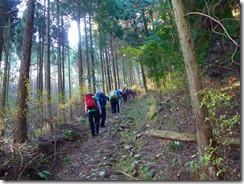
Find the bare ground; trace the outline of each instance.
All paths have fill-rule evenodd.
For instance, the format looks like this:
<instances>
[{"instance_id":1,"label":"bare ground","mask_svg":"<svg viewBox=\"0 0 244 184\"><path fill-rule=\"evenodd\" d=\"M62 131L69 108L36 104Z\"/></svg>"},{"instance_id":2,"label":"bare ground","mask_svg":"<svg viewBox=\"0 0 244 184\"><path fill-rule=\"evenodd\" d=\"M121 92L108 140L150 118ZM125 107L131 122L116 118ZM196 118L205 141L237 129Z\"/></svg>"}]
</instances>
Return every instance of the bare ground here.
<instances>
[{"instance_id":1,"label":"bare ground","mask_svg":"<svg viewBox=\"0 0 244 184\"><path fill-rule=\"evenodd\" d=\"M162 98L163 103L153 121L146 119L138 123L134 117L130 117L129 113L141 99L131 99L128 103L123 105L122 113L112 116L109 107L107 110L107 116L106 127L100 129L100 134L94 137L90 137L90 131L88 125L84 120L60 125L55 132L51 135L39 140L37 148L33 146L27 147L21 151L17 151L19 156L13 157L5 152L1 152L0 169L0 175L2 180L37 180L44 179L60 181L104 181L153 180L161 181L172 180L190 181L198 179L197 169L189 166L189 164L196 164L197 158L191 156L197 153L197 148L195 143L183 142L178 142L167 140L151 138L148 133L151 129L164 130L193 133L195 132L194 123L190 107L186 101L186 98L178 95ZM224 153L226 174L224 180L240 180L240 173L241 165L239 148L229 148L223 147ZM73 141L68 141L63 137L63 133L69 129L73 129L76 139ZM138 110L142 117L146 117L139 109ZM48 171L47 173L42 171Z\"/></svg>"}]
</instances>

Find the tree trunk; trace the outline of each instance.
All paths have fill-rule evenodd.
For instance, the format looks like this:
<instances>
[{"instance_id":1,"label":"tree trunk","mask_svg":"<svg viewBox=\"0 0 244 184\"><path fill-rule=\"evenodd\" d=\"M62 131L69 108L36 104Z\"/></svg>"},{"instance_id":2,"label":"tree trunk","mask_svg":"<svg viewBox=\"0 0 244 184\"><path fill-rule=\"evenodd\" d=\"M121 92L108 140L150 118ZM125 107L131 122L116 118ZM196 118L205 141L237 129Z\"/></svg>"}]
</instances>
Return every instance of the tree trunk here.
<instances>
[{"instance_id":1,"label":"tree trunk","mask_svg":"<svg viewBox=\"0 0 244 184\"><path fill-rule=\"evenodd\" d=\"M94 94L96 91L96 85L95 70L95 65L94 56L93 43L92 28L91 16L89 12L89 28L90 36L89 34L90 38L90 50L91 60L92 66L91 70L92 78L92 90Z\"/></svg>"},{"instance_id":2,"label":"tree trunk","mask_svg":"<svg viewBox=\"0 0 244 184\"><path fill-rule=\"evenodd\" d=\"M46 61L46 82L47 100L47 119L51 121L47 121L49 129L52 133L53 129L53 127L51 119L52 119L51 108L51 72L50 55L50 0L47 0L47 10L46 27Z\"/></svg>"},{"instance_id":3,"label":"tree trunk","mask_svg":"<svg viewBox=\"0 0 244 184\"><path fill-rule=\"evenodd\" d=\"M38 112L39 110L38 119L38 123L42 128L43 126L43 57L44 51L43 53L44 45L44 36L42 32L39 32L39 40L37 53L38 63L37 85L38 85L37 89L38 103Z\"/></svg>"},{"instance_id":4,"label":"tree trunk","mask_svg":"<svg viewBox=\"0 0 244 184\"><path fill-rule=\"evenodd\" d=\"M105 76L104 67L104 60L103 55L104 57L103 52L103 51L101 47L101 44L99 44L100 46L99 45L100 60L100 70L101 72L100 79L102 83L101 85L103 86L101 87L103 92L105 92L105 79L104 74ZM99 36L100 38L100 34L99 32Z\"/></svg>"},{"instance_id":5,"label":"tree trunk","mask_svg":"<svg viewBox=\"0 0 244 184\"><path fill-rule=\"evenodd\" d=\"M111 54L112 68L112 72L113 86L114 89L118 89L117 82L116 72L115 59L114 53L113 38L111 34L110 36L110 42Z\"/></svg>"},{"instance_id":6,"label":"tree trunk","mask_svg":"<svg viewBox=\"0 0 244 184\"><path fill-rule=\"evenodd\" d=\"M197 140L196 134L183 133L168 131L154 130L150 130L148 133L149 136L155 138L171 140L187 142L196 142ZM240 148L240 139L238 138L232 138L226 137L216 143L221 146L224 141L226 143L224 144L232 147L235 148Z\"/></svg>"},{"instance_id":7,"label":"tree trunk","mask_svg":"<svg viewBox=\"0 0 244 184\"><path fill-rule=\"evenodd\" d=\"M0 108L1 106L0 116L0 120L3 120L5 115L5 110L6 96L7 86L8 70L9 72L8 68L9 64L8 65L9 56L10 40L11 40L10 37L11 27L9 26L7 31L7 35L5 51L4 68L3 78L2 91L1 99L1 103ZM8 25L12 24L11 23L11 14L8 14Z\"/></svg>"},{"instance_id":8,"label":"tree trunk","mask_svg":"<svg viewBox=\"0 0 244 184\"><path fill-rule=\"evenodd\" d=\"M148 90L146 76L145 72L144 67L140 61L141 72L142 74L143 87L144 85L145 92L149 91Z\"/></svg>"},{"instance_id":9,"label":"tree trunk","mask_svg":"<svg viewBox=\"0 0 244 184\"><path fill-rule=\"evenodd\" d=\"M147 25L147 21L145 15L145 10L146 9L142 8L142 14L143 20L145 31L146 38L147 37L149 37L149 33Z\"/></svg>"},{"instance_id":10,"label":"tree trunk","mask_svg":"<svg viewBox=\"0 0 244 184\"><path fill-rule=\"evenodd\" d=\"M86 18L86 14L84 14L84 21L85 37L86 53L86 60L87 72L88 86L88 90L90 93L92 89L91 88L92 85L91 80L91 69L89 59L89 45L88 40L87 27Z\"/></svg>"},{"instance_id":11,"label":"tree trunk","mask_svg":"<svg viewBox=\"0 0 244 184\"><path fill-rule=\"evenodd\" d=\"M202 95L201 97L198 92L202 89L202 84L199 69L197 65L197 61L193 47L193 42L191 37L190 30L189 26L185 18L185 15L183 9L183 5L181 0L174 0L172 2L174 14L180 40L182 50L188 78L190 88L190 92L193 110L196 120L196 128L197 142L199 154L200 158L204 156L206 152L205 148L210 145L210 140L213 140L212 131L211 127L209 123L204 120L207 116L207 110L205 106L199 107L202 99ZM217 179L215 173L214 168L206 167L202 162L202 169L203 175L207 176L209 180L210 179Z\"/></svg>"},{"instance_id":12,"label":"tree trunk","mask_svg":"<svg viewBox=\"0 0 244 184\"><path fill-rule=\"evenodd\" d=\"M57 49L58 49L57 53L57 57L58 73L58 86L59 102L63 101L61 100L62 96L62 77L61 60L61 44L60 27L60 11L59 0L57 0L57 28L58 44Z\"/></svg>"},{"instance_id":13,"label":"tree trunk","mask_svg":"<svg viewBox=\"0 0 244 184\"><path fill-rule=\"evenodd\" d=\"M122 64L123 78L123 85L126 86L126 61L122 55Z\"/></svg>"},{"instance_id":14,"label":"tree trunk","mask_svg":"<svg viewBox=\"0 0 244 184\"><path fill-rule=\"evenodd\" d=\"M70 101L72 97L72 93L71 78L71 70L70 55L70 48L68 45L68 52L67 50L68 54L68 82L69 86L68 84L69 88L69 99ZM69 109L69 120L71 120L73 116L72 105Z\"/></svg>"},{"instance_id":15,"label":"tree trunk","mask_svg":"<svg viewBox=\"0 0 244 184\"><path fill-rule=\"evenodd\" d=\"M4 11L4 5L3 0L0 0L0 69L1 67L2 56L3 48L3 42L4 44L3 36L4 32L2 28L2 27L4 24L4 18L5 20Z\"/></svg>"},{"instance_id":16,"label":"tree trunk","mask_svg":"<svg viewBox=\"0 0 244 184\"><path fill-rule=\"evenodd\" d=\"M107 91L111 91L111 84L110 75L109 64L108 51L107 52L108 48L106 46L105 50L105 54L106 64L106 71L108 83L107 81L108 86L107 84L108 88L107 86Z\"/></svg>"},{"instance_id":17,"label":"tree trunk","mask_svg":"<svg viewBox=\"0 0 244 184\"><path fill-rule=\"evenodd\" d=\"M115 49L114 48L115 52L115 61L116 71L116 75L117 81L116 79L117 87L119 90L121 88L120 84L119 71L119 64L118 60L117 45L115 41L114 47Z\"/></svg>"},{"instance_id":18,"label":"tree trunk","mask_svg":"<svg viewBox=\"0 0 244 184\"><path fill-rule=\"evenodd\" d=\"M23 143L27 141L28 140L27 133L27 126L26 122L27 120L28 102L28 98L29 76L29 70L31 59L32 38L33 30L34 15L35 5L35 1L31 0L29 0L27 4L27 13L23 38L23 43L21 53L21 64L19 77L18 94L18 121L17 119L14 135L14 142L19 143Z\"/></svg>"},{"instance_id":19,"label":"tree trunk","mask_svg":"<svg viewBox=\"0 0 244 184\"><path fill-rule=\"evenodd\" d=\"M84 85L83 76L83 68L82 53L82 48L81 43L82 45L81 37L80 22L81 17L81 13L79 11L78 13L77 21L78 35L78 63L79 79L79 87L81 100L83 99L82 96L84 92L84 88L83 83Z\"/></svg>"}]
</instances>

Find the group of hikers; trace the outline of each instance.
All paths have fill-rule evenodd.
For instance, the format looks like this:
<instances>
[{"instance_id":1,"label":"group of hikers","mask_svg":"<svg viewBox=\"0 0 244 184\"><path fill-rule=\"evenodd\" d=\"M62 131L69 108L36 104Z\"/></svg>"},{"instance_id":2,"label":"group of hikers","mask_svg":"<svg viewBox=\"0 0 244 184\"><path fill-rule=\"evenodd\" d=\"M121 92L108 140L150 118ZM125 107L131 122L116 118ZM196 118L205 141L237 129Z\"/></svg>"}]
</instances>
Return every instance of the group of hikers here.
<instances>
[{"instance_id":1,"label":"group of hikers","mask_svg":"<svg viewBox=\"0 0 244 184\"><path fill-rule=\"evenodd\" d=\"M116 89L109 92L108 95L104 95L106 94L102 92L96 92L96 94L90 93L86 94L85 97L85 114L88 116L91 133L92 136L99 134L99 127L105 127L105 122L107 113L106 112L106 106L107 102L109 102L111 106L112 115L114 115L121 112L121 107L122 103L126 103L128 99L133 98L134 98L136 94L136 90L129 89L124 87L122 90Z\"/></svg>"}]
</instances>

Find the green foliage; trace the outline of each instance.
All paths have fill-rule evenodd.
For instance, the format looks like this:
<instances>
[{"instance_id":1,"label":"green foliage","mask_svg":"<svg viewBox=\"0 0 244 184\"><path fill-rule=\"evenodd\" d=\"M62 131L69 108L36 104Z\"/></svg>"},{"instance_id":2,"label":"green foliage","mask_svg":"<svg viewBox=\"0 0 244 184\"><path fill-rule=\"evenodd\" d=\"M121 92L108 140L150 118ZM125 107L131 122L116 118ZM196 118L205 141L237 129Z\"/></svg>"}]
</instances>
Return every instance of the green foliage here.
<instances>
[{"instance_id":1,"label":"green foliage","mask_svg":"<svg viewBox=\"0 0 244 184\"><path fill-rule=\"evenodd\" d=\"M206 119L206 121L210 122L213 128L213 134L214 138L217 142L221 142L224 146L226 142L220 140L225 140L225 138L233 136L233 131L234 126L240 124L240 117L239 113L233 114L235 115L230 115L231 108L233 104L232 103L232 96L227 94L223 89L206 88L199 92L203 97L200 108L204 105L208 108L209 115ZM210 140L210 145L205 147L205 154L198 159L200 160L195 161L191 161L186 164L190 165L193 168L199 170L202 162L209 167L215 168L216 173L215 173L217 177L222 177L226 171L226 165L225 161L223 157L220 153L222 151L220 147L212 145L212 140ZM227 109L230 111L227 113ZM193 155L194 157L198 155Z\"/></svg>"},{"instance_id":2,"label":"green foliage","mask_svg":"<svg viewBox=\"0 0 244 184\"><path fill-rule=\"evenodd\" d=\"M149 106L149 110L147 114L147 118L149 118L151 120L156 116L158 111L157 108L156 104L151 104L153 105Z\"/></svg>"},{"instance_id":3,"label":"green foliage","mask_svg":"<svg viewBox=\"0 0 244 184\"><path fill-rule=\"evenodd\" d=\"M40 171L36 173L43 179L48 180L48 177L52 175L48 170L42 170L44 171Z\"/></svg>"},{"instance_id":4,"label":"green foliage","mask_svg":"<svg viewBox=\"0 0 244 184\"><path fill-rule=\"evenodd\" d=\"M224 109L232 106L231 102L232 98L233 97L229 95L225 92L224 91L212 88L206 88L199 92L203 97L202 101L201 102L201 106L205 105L208 109L209 115L206 119L206 121L211 122L212 126L217 125L219 126L217 128L213 130L214 137L217 139L224 140L221 138L225 137L232 136L233 132L233 127L238 124L239 126L240 122L240 115L238 112L235 114L231 116L232 115L227 115L227 110Z\"/></svg>"},{"instance_id":5,"label":"green foliage","mask_svg":"<svg viewBox=\"0 0 244 184\"><path fill-rule=\"evenodd\" d=\"M181 142L177 141L171 141L169 145L168 150L171 152L177 153L183 148L183 144Z\"/></svg>"},{"instance_id":6,"label":"green foliage","mask_svg":"<svg viewBox=\"0 0 244 184\"><path fill-rule=\"evenodd\" d=\"M147 96L142 96L140 100L141 101L137 101L139 102L135 104L135 108L131 109L128 114L129 117L133 117L135 119L135 123L139 122L143 122L145 119L145 117L140 115L144 114L147 115L150 110L151 106L152 106L157 103L157 98L156 100L153 96L145 97Z\"/></svg>"},{"instance_id":7,"label":"green foliage","mask_svg":"<svg viewBox=\"0 0 244 184\"><path fill-rule=\"evenodd\" d=\"M175 71L170 75L167 76L163 82L164 82L164 84L161 88L161 90L163 94L167 94L173 91L174 90L179 90L186 91L184 90L188 88L188 83L187 76L185 71L186 70L182 71L176 70L178 71Z\"/></svg>"},{"instance_id":8,"label":"green foliage","mask_svg":"<svg viewBox=\"0 0 244 184\"><path fill-rule=\"evenodd\" d=\"M63 133L65 137L69 137L74 135L74 133L73 129L68 129L70 130L67 130Z\"/></svg>"}]
</instances>

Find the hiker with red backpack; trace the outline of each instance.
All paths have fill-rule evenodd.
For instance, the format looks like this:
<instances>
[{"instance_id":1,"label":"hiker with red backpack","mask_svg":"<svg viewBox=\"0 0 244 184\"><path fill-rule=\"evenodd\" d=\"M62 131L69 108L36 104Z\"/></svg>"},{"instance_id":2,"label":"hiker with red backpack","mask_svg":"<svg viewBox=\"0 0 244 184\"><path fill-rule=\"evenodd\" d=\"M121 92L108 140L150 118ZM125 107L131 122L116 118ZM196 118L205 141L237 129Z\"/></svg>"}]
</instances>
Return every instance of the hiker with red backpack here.
<instances>
[{"instance_id":1,"label":"hiker with red backpack","mask_svg":"<svg viewBox=\"0 0 244 184\"><path fill-rule=\"evenodd\" d=\"M90 93L85 95L85 114L87 114L89 119L90 128L91 132L91 135L94 136L97 134L99 134L99 125L100 115L102 114L101 107L99 101L95 96L94 94Z\"/></svg>"},{"instance_id":2,"label":"hiker with red backpack","mask_svg":"<svg viewBox=\"0 0 244 184\"><path fill-rule=\"evenodd\" d=\"M109 97L107 96L102 92L97 92L96 94L96 98L98 98L100 105L102 113L101 112L99 123L100 121L101 125L100 123L101 127L105 127L106 113L106 102L109 101Z\"/></svg>"}]
</instances>

